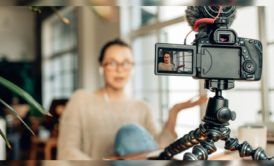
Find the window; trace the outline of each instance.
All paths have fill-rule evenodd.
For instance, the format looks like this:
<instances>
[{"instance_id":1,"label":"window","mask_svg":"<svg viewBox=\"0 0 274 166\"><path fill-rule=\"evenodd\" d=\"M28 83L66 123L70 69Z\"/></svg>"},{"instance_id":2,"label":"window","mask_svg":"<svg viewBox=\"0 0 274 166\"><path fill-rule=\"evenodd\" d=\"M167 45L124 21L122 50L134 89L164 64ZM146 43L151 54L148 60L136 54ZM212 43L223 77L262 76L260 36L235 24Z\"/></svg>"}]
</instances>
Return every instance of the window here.
<instances>
[{"instance_id":1,"label":"window","mask_svg":"<svg viewBox=\"0 0 274 166\"><path fill-rule=\"evenodd\" d=\"M266 6L266 31L267 35L268 51L268 73L267 77L269 77L269 82L268 80L269 86L269 91L270 101L269 99L270 107L269 109L270 113L270 119L273 123L274 119L274 80L274 74L273 76L274 68L273 64L274 60L274 30L273 32L274 27L273 23L274 17L274 11L273 13L274 7L274 3L272 0L271 2L272 5L270 5Z\"/></svg>"},{"instance_id":2,"label":"window","mask_svg":"<svg viewBox=\"0 0 274 166\"><path fill-rule=\"evenodd\" d=\"M159 9L159 20L162 21L167 21L173 19L177 19L175 18L181 17L185 15L185 9L188 7L184 6L160 6Z\"/></svg>"},{"instance_id":3,"label":"window","mask_svg":"<svg viewBox=\"0 0 274 166\"><path fill-rule=\"evenodd\" d=\"M199 95L199 81L194 79L190 76L181 76L173 77L175 76L166 77L168 83L166 88L166 92L168 97L168 108L171 108L174 104L182 102L188 100L192 97ZM177 122L177 126L176 130L179 136L188 133L192 129L198 127L201 118L199 110L200 111L199 107L193 107L195 108L190 108L181 112L178 116ZM161 29L161 34L162 38L161 42L170 43L183 44L184 39L187 34L191 29L186 22L182 22L184 23L179 23L169 26L165 28ZM188 39L188 41L193 41L194 37L194 32ZM184 8L179 11L184 11Z\"/></svg>"},{"instance_id":4,"label":"window","mask_svg":"<svg viewBox=\"0 0 274 166\"><path fill-rule=\"evenodd\" d=\"M153 109L154 118L161 122L166 121L168 114L168 110L176 103L185 101L191 97L198 95L199 81L195 80L190 77L180 77L158 76L154 75L154 58L155 54L154 49L156 42L165 42L182 43L186 34L190 29L186 22L176 24L157 30L149 30L146 32L140 32L146 35L137 36L132 38L132 44L136 63L135 70L135 74L133 82L133 92L134 96L140 99L145 100L150 104ZM197 107L190 110L186 110L179 115L178 124L178 128L176 129L180 135L188 132L190 128L196 127L200 123L199 108ZM144 24L139 24L139 28L152 25L156 23L158 19L165 21L183 14L185 7L168 7L170 8L158 7L146 7L146 10L149 10L154 13L161 13L161 16L156 15L151 22L147 22L148 25ZM133 30L139 31L137 24L141 19L142 15L135 15L135 19L132 23ZM138 10L143 10L144 8L137 7L132 9L132 13L138 13ZM180 15L174 13L175 9L176 8L176 11L180 11ZM190 36L189 40L193 39L194 34ZM165 11L172 15L164 15ZM194 118L186 118L190 116ZM189 125L189 128L185 127Z\"/></svg>"},{"instance_id":5,"label":"window","mask_svg":"<svg viewBox=\"0 0 274 166\"><path fill-rule=\"evenodd\" d=\"M249 82L251 81L235 81L235 89L225 91L224 96L226 98L229 100L229 106L231 110L236 112L237 116L236 120L230 122L230 126L233 130L246 123L254 123L262 120L262 116L261 112L262 106L261 97L261 93L260 89L261 81ZM236 18L232 24L231 28L235 30L238 36L241 37L257 39L259 38L258 33L258 11L257 7L251 6L250 7L238 8ZM254 19L245 19L249 17Z\"/></svg>"},{"instance_id":6,"label":"window","mask_svg":"<svg viewBox=\"0 0 274 166\"><path fill-rule=\"evenodd\" d=\"M153 16L154 20L148 24L138 24L138 26L133 26L129 35L133 44L134 52L137 62L133 89L139 97L147 98L152 107L157 109L159 118L161 120L166 120L168 109L176 103L181 102L199 94L199 89L204 89L203 84L197 80L192 79L191 77L155 76L153 71L154 65L154 45L156 42L175 43L179 44L184 42L184 38L190 29L184 17L185 6L162 6L160 7L151 7L156 15ZM231 90L226 90L223 94L225 98L229 100L229 108L237 113L237 120L230 122L232 130L246 123L255 123L262 120L262 104L263 106L262 97L261 81L252 82L248 81L235 81L235 88ZM258 16L258 7L254 6L238 7L236 18L231 28L235 30L240 37L259 39ZM195 129L201 121L199 106L181 112L177 120L177 131L179 136L186 133L191 129ZM272 7L267 10L268 33L269 52L274 52L274 39L273 35L269 36L274 28L271 21L274 17ZM274 101L274 76L272 75L270 79L270 100ZM186 43L189 44L194 40L195 33L191 33ZM132 20L129 20L135 25L135 22L142 20L141 15ZM131 7L133 13L141 9ZM274 61L274 56L270 56L269 63ZM274 104L270 101L272 112L274 109ZM269 64L271 72L274 70L273 65ZM209 97L215 94L208 91ZM265 63L263 67L268 67ZM274 114L271 119L274 120Z\"/></svg>"},{"instance_id":7,"label":"window","mask_svg":"<svg viewBox=\"0 0 274 166\"><path fill-rule=\"evenodd\" d=\"M69 24L65 24L55 15L52 16L44 22L43 27L44 36L43 37L44 44L43 45L43 102L45 107L48 108L51 101L55 98L66 98L70 96L72 92L76 89L77 67L77 18L76 11L71 8L67 8L61 11L63 15L72 22Z\"/></svg>"},{"instance_id":8,"label":"window","mask_svg":"<svg viewBox=\"0 0 274 166\"><path fill-rule=\"evenodd\" d=\"M136 98L143 100L150 104L153 109L153 112L154 118L161 121L160 117L161 117L159 110L161 109L160 101L159 98L161 91L159 91L161 88L160 78L155 76L154 73L154 43L158 41L157 40L156 36L153 32L152 34L137 38L133 41L133 50L135 57L135 73L133 81L133 93Z\"/></svg>"},{"instance_id":9,"label":"window","mask_svg":"<svg viewBox=\"0 0 274 166\"><path fill-rule=\"evenodd\" d=\"M131 27L132 25L133 29L137 29L143 26L152 24L156 22L157 22L157 7L155 6L137 6L133 8L131 8L131 12L132 20L134 20L134 22L131 22Z\"/></svg>"}]
</instances>

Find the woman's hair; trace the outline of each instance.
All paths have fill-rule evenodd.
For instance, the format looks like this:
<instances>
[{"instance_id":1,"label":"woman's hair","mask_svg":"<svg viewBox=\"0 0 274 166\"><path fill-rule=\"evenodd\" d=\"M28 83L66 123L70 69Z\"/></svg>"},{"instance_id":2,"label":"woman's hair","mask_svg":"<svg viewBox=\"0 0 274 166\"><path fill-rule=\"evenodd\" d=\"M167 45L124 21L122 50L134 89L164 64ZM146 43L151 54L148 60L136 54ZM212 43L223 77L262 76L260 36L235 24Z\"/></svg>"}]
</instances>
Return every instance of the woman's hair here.
<instances>
[{"instance_id":1,"label":"woman's hair","mask_svg":"<svg viewBox=\"0 0 274 166\"><path fill-rule=\"evenodd\" d=\"M49 111L55 118L59 118L59 116L56 111L56 108L61 105L62 106L66 106L66 105L68 101L68 100L67 98L64 98L60 99L53 99L51 103Z\"/></svg>"},{"instance_id":2,"label":"woman's hair","mask_svg":"<svg viewBox=\"0 0 274 166\"><path fill-rule=\"evenodd\" d=\"M117 39L112 40L106 43L102 48L100 52L99 59L98 59L100 64L102 64L102 63L104 59L106 50L110 47L116 45L126 47L131 49L131 46L129 44L122 40L117 38Z\"/></svg>"},{"instance_id":3,"label":"woman's hair","mask_svg":"<svg viewBox=\"0 0 274 166\"><path fill-rule=\"evenodd\" d=\"M168 51L164 51L166 52L163 52L163 55L162 62L164 62L164 55L167 54L169 55L170 59L170 63L173 63L173 59L172 52Z\"/></svg>"}]
</instances>

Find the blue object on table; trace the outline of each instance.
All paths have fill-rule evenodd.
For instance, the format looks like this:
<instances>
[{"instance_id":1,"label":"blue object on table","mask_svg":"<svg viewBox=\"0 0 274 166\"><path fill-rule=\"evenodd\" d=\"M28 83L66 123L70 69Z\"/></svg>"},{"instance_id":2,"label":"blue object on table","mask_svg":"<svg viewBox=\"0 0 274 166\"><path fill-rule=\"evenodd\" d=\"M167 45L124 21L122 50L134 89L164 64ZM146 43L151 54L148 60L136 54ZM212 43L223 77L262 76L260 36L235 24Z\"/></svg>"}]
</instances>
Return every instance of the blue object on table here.
<instances>
[{"instance_id":1,"label":"blue object on table","mask_svg":"<svg viewBox=\"0 0 274 166\"><path fill-rule=\"evenodd\" d=\"M122 126L117 133L115 140L115 146L114 144L115 151L118 155L123 156L130 154L156 150L158 147L157 143L155 141L151 135L146 129L139 125L135 124L129 124Z\"/></svg>"}]
</instances>

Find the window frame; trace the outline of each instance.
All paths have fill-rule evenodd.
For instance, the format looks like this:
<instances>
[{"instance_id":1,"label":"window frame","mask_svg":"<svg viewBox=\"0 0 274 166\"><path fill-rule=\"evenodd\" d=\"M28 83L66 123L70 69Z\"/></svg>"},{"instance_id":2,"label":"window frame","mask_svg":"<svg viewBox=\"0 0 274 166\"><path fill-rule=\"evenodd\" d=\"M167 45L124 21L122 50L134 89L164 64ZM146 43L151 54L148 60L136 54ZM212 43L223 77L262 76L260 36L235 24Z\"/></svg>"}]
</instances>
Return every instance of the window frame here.
<instances>
[{"instance_id":1,"label":"window frame","mask_svg":"<svg viewBox=\"0 0 274 166\"><path fill-rule=\"evenodd\" d=\"M137 28L136 27L132 28L130 24L121 23L121 27L122 27L121 33L122 37L130 43L133 41L138 37L147 35L155 31L158 35L159 42L160 40L160 35L159 33L161 29L178 23L185 22L186 18L183 16L160 22L158 17L155 23L154 23ZM274 89L269 89L269 86L265 80L267 79L265 75L267 75L267 68L269 64L265 63L264 64L264 71L265 73L263 74L262 81L259 86L259 88L255 88L245 89L237 88L234 90L239 91L244 91L248 90L253 91L259 91L260 95L261 95L262 111L262 122L265 123L269 120L268 112L269 104L269 91L274 91ZM259 21L258 27L259 35L260 40L262 40L264 45L266 46L264 50L267 50L267 45L264 44L266 33L265 29L266 25L265 20L263 19L266 15L265 11L265 6L260 6L257 13ZM122 9L121 7L121 16L122 20L130 22L130 18L131 18L133 13L130 12L132 8L123 7ZM203 84L201 80L200 82L199 89L200 93L205 91L203 88ZM166 110L165 111L162 107L164 106L161 106L160 115L164 115ZM268 56L266 51L265 53L264 51L264 59ZM270 44L274 44L274 41L267 43ZM160 96L164 96L164 94L161 94L163 92L160 92ZM205 115L203 111L201 111L201 115ZM205 107L203 107L202 110L205 110ZM124 20L124 18L126 18L129 20ZM159 12L159 8L158 6L158 10ZM163 123L163 119L161 122Z\"/></svg>"},{"instance_id":2,"label":"window frame","mask_svg":"<svg viewBox=\"0 0 274 166\"><path fill-rule=\"evenodd\" d=\"M71 46L65 49L59 50L57 51L53 49L52 39L53 33L53 29L56 23L59 24L64 24L60 19L58 15L53 14L50 17L43 21L42 26L42 30L43 34L42 39L43 42L42 47L42 76L43 100L43 104L46 109L49 108L50 102L52 100L55 98L68 98L78 86L77 80L78 76L78 60L79 62L78 53L78 35L79 37L78 30L78 10L74 7L66 7L58 11L61 15L65 16L69 14L73 14L75 16L74 25L76 29L74 30L75 34L75 43ZM61 88L58 89L60 94L56 96L56 93L48 92L47 86L54 91L54 87L53 87L55 83L50 80L46 74L45 68L47 63L51 63L51 64L55 63L57 59L63 61L61 60L68 56L70 57L70 65L74 65L69 67L70 69L66 72L66 70L64 71L64 67L59 71L53 74L56 75L64 75L64 73L72 75L72 83L69 89L63 85L65 84L63 83L60 84ZM54 68L51 69L51 73L54 72Z\"/></svg>"}]
</instances>

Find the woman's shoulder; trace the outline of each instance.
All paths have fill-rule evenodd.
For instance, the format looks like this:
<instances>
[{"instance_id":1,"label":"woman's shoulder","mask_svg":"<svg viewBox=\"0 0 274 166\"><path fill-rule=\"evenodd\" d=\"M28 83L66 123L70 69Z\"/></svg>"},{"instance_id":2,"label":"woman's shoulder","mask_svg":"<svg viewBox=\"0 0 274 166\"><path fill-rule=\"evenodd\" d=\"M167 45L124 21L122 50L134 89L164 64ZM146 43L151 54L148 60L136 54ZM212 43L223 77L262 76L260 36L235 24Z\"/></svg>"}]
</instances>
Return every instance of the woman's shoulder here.
<instances>
[{"instance_id":1,"label":"woman's shoulder","mask_svg":"<svg viewBox=\"0 0 274 166\"><path fill-rule=\"evenodd\" d=\"M160 62L159 61L158 66L164 66L166 64L162 62Z\"/></svg>"},{"instance_id":2,"label":"woman's shoulder","mask_svg":"<svg viewBox=\"0 0 274 166\"><path fill-rule=\"evenodd\" d=\"M93 100L97 98L97 95L94 93L90 91L83 89L79 89L77 90L72 94L71 99L76 99L81 101L88 100Z\"/></svg>"},{"instance_id":3,"label":"woman's shoulder","mask_svg":"<svg viewBox=\"0 0 274 166\"><path fill-rule=\"evenodd\" d=\"M80 89L76 90L73 94L72 97L84 97L88 95L90 93L86 90L82 89Z\"/></svg>"}]
</instances>

